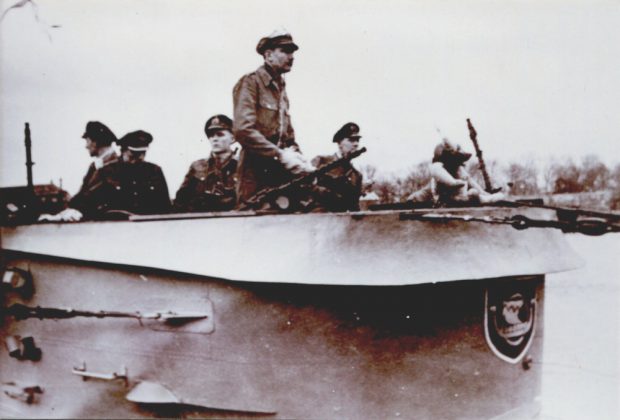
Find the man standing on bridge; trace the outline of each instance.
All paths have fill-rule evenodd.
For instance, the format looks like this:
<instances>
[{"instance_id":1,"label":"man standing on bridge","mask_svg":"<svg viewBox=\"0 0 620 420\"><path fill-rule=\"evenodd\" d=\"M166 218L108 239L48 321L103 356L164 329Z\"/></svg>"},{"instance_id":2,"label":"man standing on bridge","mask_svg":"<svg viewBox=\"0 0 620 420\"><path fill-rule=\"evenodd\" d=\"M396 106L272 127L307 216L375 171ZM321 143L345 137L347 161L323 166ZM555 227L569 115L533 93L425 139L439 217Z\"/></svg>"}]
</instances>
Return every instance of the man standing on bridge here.
<instances>
[{"instance_id":1,"label":"man standing on bridge","mask_svg":"<svg viewBox=\"0 0 620 420\"><path fill-rule=\"evenodd\" d=\"M233 132L235 138L242 146L238 171L239 183L237 191L239 205L264 188L280 185L290 180L294 175L315 169L300 155L289 113L289 101L287 95L284 74L291 70L294 59L293 55L298 48L288 32L275 32L259 41L256 50L264 59L264 64L255 71L245 75L238 81L233 90L234 113Z\"/></svg>"}]
</instances>

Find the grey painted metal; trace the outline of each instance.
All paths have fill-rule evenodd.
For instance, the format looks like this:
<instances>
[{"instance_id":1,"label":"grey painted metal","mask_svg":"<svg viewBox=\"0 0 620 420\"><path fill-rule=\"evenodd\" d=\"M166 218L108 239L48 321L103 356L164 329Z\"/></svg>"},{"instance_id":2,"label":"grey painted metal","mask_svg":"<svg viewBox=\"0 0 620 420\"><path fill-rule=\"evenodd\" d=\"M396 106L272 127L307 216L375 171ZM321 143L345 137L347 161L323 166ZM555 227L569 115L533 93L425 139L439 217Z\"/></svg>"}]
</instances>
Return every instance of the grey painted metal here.
<instances>
[{"instance_id":1,"label":"grey painted metal","mask_svg":"<svg viewBox=\"0 0 620 420\"><path fill-rule=\"evenodd\" d=\"M5 294L3 305L22 302L31 306L80 308L84 310L137 311L165 310L201 299L212 303L214 329L207 333L171 329L157 332L131 318L75 318L63 320L5 320L0 326L0 337L32 335L43 352L41 361L18 360L0 351L0 381L39 386L44 392L32 403L0 394L0 411L4 417L39 418L133 418L140 416L311 418L490 418L509 412L536 409L540 386L542 348L543 276L390 287L305 285L233 282L143 268L105 266L7 252L3 255L9 264L32 271L36 294L25 303L16 293ZM538 285L536 331L529 355L534 360L529 369L500 360L487 346L484 335L484 289L514 281ZM87 372L127 374L127 384L122 380L84 380L72 372L84 362Z\"/></svg>"},{"instance_id":2,"label":"grey painted metal","mask_svg":"<svg viewBox=\"0 0 620 420\"><path fill-rule=\"evenodd\" d=\"M519 231L507 225L493 225L477 222L437 222L401 220L397 211L331 214L257 215L236 214L158 220L152 217L128 221L45 224L2 228L2 245L3 249L88 261L150 267L225 279L253 282L347 285L402 285L549 273L576 268L583 263L564 241L561 232L551 229L530 229ZM525 209L449 209L452 214L508 216ZM538 212L528 208L528 213Z\"/></svg>"},{"instance_id":3,"label":"grey painted metal","mask_svg":"<svg viewBox=\"0 0 620 420\"><path fill-rule=\"evenodd\" d=\"M34 294L8 289L0 296L2 308L18 303L31 307L70 308L82 310L151 313L185 312L207 314L206 318L176 324L147 319L78 317L60 320L0 320L0 337L18 342L20 337L31 337L42 352L41 360L23 360L8 351L0 351L0 382L11 391L0 395L0 414L4 417L40 418L229 417L310 418L491 418L505 414L526 417L536 413L540 389L544 301L544 273L570 269L581 263L559 232L548 229L515 230L511 227L473 222L426 222L401 220L399 211L340 214L273 215L242 214L147 217L121 222L97 222L1 227L3 265L32 274ZM510 284L532 285L537 289L535 330L525 363L508 363L496 355L485 340L485 291ZM508 216L516 210L450 209L453 214Z\"/></svg>"}]
</instances>

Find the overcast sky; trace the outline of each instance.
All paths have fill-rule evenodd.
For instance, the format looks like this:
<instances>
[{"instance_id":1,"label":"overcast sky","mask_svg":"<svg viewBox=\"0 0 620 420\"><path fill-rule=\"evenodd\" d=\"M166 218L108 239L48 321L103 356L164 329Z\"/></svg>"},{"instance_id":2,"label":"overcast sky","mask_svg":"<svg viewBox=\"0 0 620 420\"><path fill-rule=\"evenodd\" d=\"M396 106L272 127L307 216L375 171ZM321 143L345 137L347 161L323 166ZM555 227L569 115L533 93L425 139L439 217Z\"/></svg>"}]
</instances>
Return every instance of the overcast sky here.
<instances>
[{"instance_id":1,"label":"overcast sky","mask_svg":"<svg viewBox=\"0 0 620 420\"><path fill-rule=\"evenodd\" d=\"M206 119L217 112L232 115L232 87L241 76L257 68L263 60L254 50L259 38L282 26L290 31L300 47L287 80L293 122L302 151L310 157L335 150L330 138L341 125L351 120L361 125L362 143L370 149L357 163L374 165L384 172L401 173L415 163L429 159L440 132L471 149L465 119L472 118L486 158L507 162L522 159L577 158L594 153L610 165L620 160L620 1L359 1L37 0L39 22L30 4L9 10L1 23L0 186L25 184L23 125L28 120L32 129L35 184L61 180L70 194L77 191L90 160L81 137L87 120L101 120L119 136L139 128L152 133L155 139L146 159L162 166L173 195L191 162L209 153L203 130ZM18 1L3 0L2 11Z\"/></svg>"}]
</instances>

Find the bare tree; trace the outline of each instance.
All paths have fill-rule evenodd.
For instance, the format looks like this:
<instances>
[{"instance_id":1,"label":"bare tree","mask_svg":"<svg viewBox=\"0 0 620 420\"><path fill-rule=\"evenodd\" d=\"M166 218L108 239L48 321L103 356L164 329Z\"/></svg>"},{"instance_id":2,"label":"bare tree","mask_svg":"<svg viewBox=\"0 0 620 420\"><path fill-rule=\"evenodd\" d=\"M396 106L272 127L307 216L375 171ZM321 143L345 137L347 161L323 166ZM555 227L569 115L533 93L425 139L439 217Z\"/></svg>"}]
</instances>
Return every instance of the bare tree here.
<instances>
[{"instance_id":1,"label":"bare tree","mask_svg":"<svg viewBox=\"0 0 620 420\"><path fill-rule=\"evenodd\" d=\"M505 170L505 175L508 180L509 193L513 195L531 195L538 194L540 191L537 180L538 178L538 168L532 159L522 162L513 162L509 164Z\"/></svg>"},{"instance_id":2,"label":"bare tree","mask_svg":"<svg viewBox=\"0 0 620 420\"><path fill-rule=\"evenodd\" d=\"M398 183L398 179L394 177L388 177L377 180L374 184L373 190L379 197L380 203L391 203L396 202L400 200L399 188Z\"/></svg>"},{"instance_id":3,"label":"bare tree","mask_svg":"<svg viewBox=\"0 0 620 420\"><path fill-rule=\"evenodd\" d=\"M610 182L611 172L603 162L595 155L588 155L583 158L581 164L581 171L579 181L584 191L600 191L608 188Z\"/></svg>"},{"instance_id":4,"label":"bare tree","mask_svg":"<svg viewBox=\"0 0 620 420\"><path fill-rule=\"evenodd\" d=\"M368 165L361 165L359 168L360 173L363 175L364 179L367 179L373 181L376 179L377 175L377 169L375 166L367 164Z\"/></svg>"},{"instance_id":5,"label":"bare tree","mask_svg":"<svg viewBox=\"0 0 620 420\"><path fill-rule=\"evenodd\" d=\"M485 160L485 165L492 187L503 187L506 183L506 179L505 172L497 160ZM476 159L470 159L466 165L467 172L472 176L477 183L486 189L484 178L480 164Z\"/></svg>"},{"instance_id":6,"label":"bare tree","mask_svg":"<svg viewBox=\"0 0 620 420\"><path fill-rule=\"evenodd\" d=\"M542 192L553 194L604 191L611 191L611 204L612 208L620 209L620 164L616 165L612 171L597 157L593 155L585 156L578 164L570 159L552 161L543 169L542 176L544 184L543 189L538 185L539 169L534 159L527 159L517 162L511 162L505 165L493 160L486 163L493 187L504 186L504 191L514 195L536 195ZM368 165L360 169L367 180L374 183L367 188L368 191L372 190L379 196L382 203L403 201L412 193L424 187L430 180L429 162L422 162L412 166L405 175L397 176L392 175L386 176L381 176L375 167ZM481 185L485 184L477 161L474 159L467 163L466 168L470 174Z\"/></svg>"},{"instance_id":7,"label":"bare tree","mask_svg":"<svg viewBox=\"0 0 620 420\"><path fill-rule=\"evenodd\" d=\"M363 165L358 168L362 175L363 183L363 193L367 193L374 190L374 185L378 178L377 168L372 165Z\"/></svg>"},{"instance_id":8,"label":"bare tree","mask_svg":"<svg viewBox=\"0 0 620 420\"><path fill-rule=\"evenodd\" d=\"M615 165L612 171L610 171L610 187L611 191L610 198L609 207L614 210L620 210L620 163Z\"/></svg>"},{"instance_id":9,"label":"bare tree","mask_svg":"<svg viewBox=\"0 0 620 420\"><path fill-rule=\"evenodd\" d=\"M425 162L421 162L412 167L407 174L401 181L399 187L401 198L406 198L412 193L422 188L427 185L431 178L430 173L429 163Z\"/></svg>"},{"instance_id":10,"label":"bare tree","mask_svg":"<svg viewBox=\"0 0 620 420\"><path fill-rule=\"evenodd\" d=\"M550 194L553 192L555 184L555 161L550 161L552 162L547 163L545 167L543 172L544 192Z\"/></svg>"},{"instance_id":11,"label":"bare tree","mask_svg":"<svg viewBox=\"0 0 620 420\"><path fill-rule=\"evenodd\" d=\"M552 190L553 193L577 193L583 191L583 187L580 182L581 170L571 159L565 162L556 162L551 165L549 169L551 173L553 189Z\"/></svg>"}]
</instances>

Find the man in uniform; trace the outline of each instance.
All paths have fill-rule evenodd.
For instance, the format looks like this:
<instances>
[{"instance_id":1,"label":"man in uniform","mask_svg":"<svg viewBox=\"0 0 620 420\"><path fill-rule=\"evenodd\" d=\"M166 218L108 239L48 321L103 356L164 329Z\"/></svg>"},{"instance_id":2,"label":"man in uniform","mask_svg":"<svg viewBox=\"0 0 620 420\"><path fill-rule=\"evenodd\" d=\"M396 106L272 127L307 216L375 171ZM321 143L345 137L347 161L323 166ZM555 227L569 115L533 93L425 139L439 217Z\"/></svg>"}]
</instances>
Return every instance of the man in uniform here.
<instances>
[{"instance_id":1,"label":"man in uniform","mask_svg":"<svg viewBox=\"0 0 620 420\"><path fill-rule=\"evenodd\" d=\"M427 185L409 196L408 201L426 203L436 206L450 206L468 204L483 204L496 202L504 199L504 194L500 192L492 194L485 191L466 170L465 164L473 154L463 151L460 145L452 143L449 139L445 138L435 147L434 154L430 168L431 179Z\"/></svg>"},{"instance_id":2,"label":"man in uniform","mask_svg":"<svg viewBox=\"0 0 620 420\"><path fill-rule=\"evenodd\" d=\"M232 132L232 122L230 118L220 114L209 118L204 129L211 146L211 153L208 159L201 159L193 162L190 167L181 186L177 192L174 204L174 210L180 212L199 212L232 210L236 202L236 180L237 160L230 145L235 141Z\"/></svg>"},{"instance_id":3,"label":"man in uniform","mask_svg":"<svg viewBox=\"0 0 620 420\"><path fill-rule=\"evenodd\" d=\"M233 132L235 138L242 146L238 172L239 176L238 201L242 203L259 191L267 187L280 185L291 179L292 175L312 171L311 165L300 157L299 149L289 115L289 103L287 95L284 74L290 71L294 60L293 56L298 47L293 41L292 36L285 32L275 32L261 39L255 49L264 59L264 64L255 71L242 77L233 89L234 114Z\"/></svg>"},{"instance_id":4,"label":"man in uniform","mask_svg":"<svg viewBox=\"0 0 620 420\"><path fill-rule=\"evenodd\" d=\"M92 162L89 166L79 191L69 202L68 208L53 216L48 214L42 215L38 220L65 221L78 221L82 219L83 215L79 209L83 207L85 198L92 185L96 171L119 160L119 156L111 145L118 140L113 132L105 125L98 121L91 121L87 123L84 134L82 136L86 143L86 148L92 158Z\"/></svg>"},{"instance_id":5,"label":"man in uniform","mask_svg":"<svg viewBox=\"0 0 620 420\"><path fill-rule=\"evenodd\" d=\"M362 194L362 175L349 161L329 171L318 179L315 189L319 208L329 211L359 211L359 200ZM344 157L347 157L358 149L361 136L359 126L353 122L349 122L340 128L333 137L333 142L338 143L338 152L332 155L318 156L312 160L312 164L319 168Z\"/></svg>"},{"instance_id":6,"label":"man in uniform","mask_svg":"<svg viewBox=\"0 0 620 420\"><path fill-rule=\"evenodd\" d=\"M117 143L121 148L121 160L106 166L97 171L94 177L91 188L87 195L83 212L92 217L97 217L109 210L119 210L137 214L160 214L169 212L171 207L166 180L160 167L144 160L149 145L154 138L148 133L141 130L125 134Z\"/></svg>"}]
</instances>

